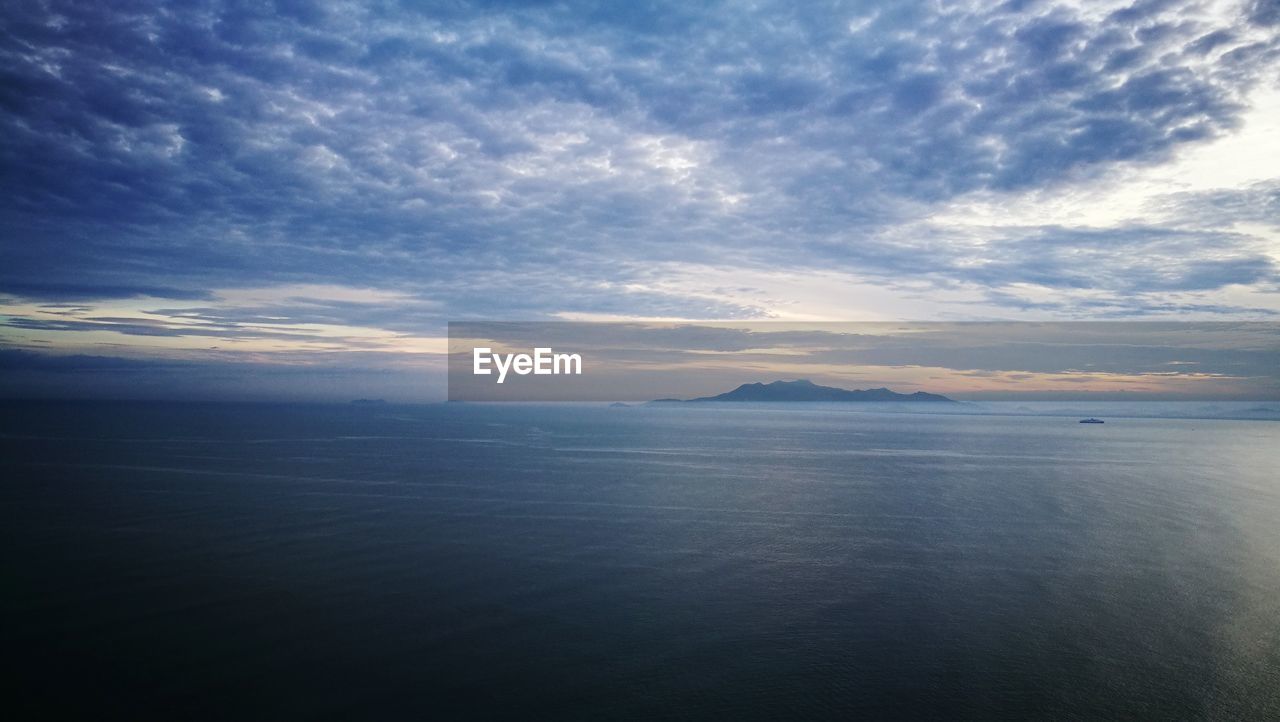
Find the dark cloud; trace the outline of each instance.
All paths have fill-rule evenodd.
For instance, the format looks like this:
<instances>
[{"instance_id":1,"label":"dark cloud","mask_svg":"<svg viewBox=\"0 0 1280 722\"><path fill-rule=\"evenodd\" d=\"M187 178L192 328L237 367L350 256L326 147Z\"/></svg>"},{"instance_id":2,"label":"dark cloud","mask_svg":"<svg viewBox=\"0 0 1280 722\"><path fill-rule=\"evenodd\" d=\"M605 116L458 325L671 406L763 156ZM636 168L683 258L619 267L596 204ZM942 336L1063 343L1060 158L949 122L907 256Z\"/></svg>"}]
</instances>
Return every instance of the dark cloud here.
<instances>
[{"instance_id":1,"label":"dark cloud","mask_svg":"<svg viewBox=\"0 0 1280 722\"><path fill-rule=\"evenodd\" d=\"M56 373L80 373L90 371L113 371L120 370L131 371L151 369L161 365L172 365L172 362L123 358L112 356L101 356L80 354L62 355L45 354L27 351L10 349L0 349L0 368L6 372L41 371Z\"/></svg>"},{"instance_id":2,"label":"dark cloud","mask_svg":"<svg viewBox=\"0 0 1280 722\"><path fill-rule=\"evenodd\" d=\"M1247 16L1250 21L1259 25L1268 26L1274 26L1280 23L1280 3L1275 0L1251 0L1247 4Z\"/></svg>"},{"instance_id":3,"label":"dark cloud","mask_svg":"<svg viewBox=\"0 0 1280 722\"><path fill-rule=\"evenodd\" d=\"M950 272L959 277L995 287L1014 282L1029 282L1050 288L1096 289L1131 294L1147 292L1208 290L1235 284L1245 285L1277 279L1276 263L1267 255L1250 247L1248 237L1219 232L1190 232L1148 227L1124 227L1104 230L1059 228L1039 229L992 244L977 264L971 262Z\"/></svg>"},{"instance_id":4,"label":"dark cloud","mask_svg":"<svg viewBox=\"0 0 1280 722\"><path fill-rule=\"evenodd\" d=\"M1156 201L1154 211L1178 216L1178 223L1211 228L1228 228L1238 223L1258 224L1280 230L1280 180L1270 180L1252 184L1242 188L1200 192L1172 194Z\"/></svg>"},{"instance_id":5,"label":"dark cloud","mask_svg":"<svg viewBox=\"0 0 1280 722\"><path fill-rule=\"evenodd\" d=\"M1066 322L1032 323L808 323L800 325L757 321L746 325L725 324L506 322L461 322L448 326L455 352L469 354L475 339L486 339L510 348L542 346L589 350L592 362L678 362L697 365L708 360L707 353L732 354L732 365L778 362L778 355L745 353L787 351L787 363L839 365L918 366L997 372L1063 373L1077 370L1129 374L1165 372L1171 364L1193 367L1196 372L1274 378L1280 373L1280 325L1272 323Z\"/></svg>"},{"instance_id":6,"label":"dark cloud","mask_svg":"<svg viewBox=\"0 0 1280 722\"><path fill-rule=\"evenodd\" d=\"M1105 16L1046 3L969 4L863 3L820 8L790 4L580 3L323 4L207 2L178 9L161 3L52 2L7 2L0 14L0 224L0 292L46 301L139 296L209 300L213 289L309 282L395 289L409 298L399 316L356 307L298 309L299 320L426 328L446 317L577 312L736 317L760 310L675 292L633 290L664 262L797 269L834 267L874 276L997 285L1018 282L1122 292L1187 291L1275 281L1274 264L1237 235L1127 228L1101 233L1046 227L998 240L993 258L963 259L973 249L937 238L899 241L891 231L933 204L973 191L1047 190L1123 163L1159 163L1180 147L1231 132L1240 124L1247 90L1274 77L1277 61L1274 2L1250 1L1235 18L1207 19L1174 2L1138 2Z\"/></svg>"},{"instance_id":7,"label":"dark cloud","mask_svg":"<svg viewBox=\"0 0 1280 722\"><path fill-rule=\"evenodd\" d=\"M222 356L212 353L200 359L129 358L92 354L62 355L0 348L0 398L143 399L182 400L306 400L347 401L357 398L386 396L405 401L434 401L444 397L443 369L428 359L401 354L354 353L335 360L332 354L292 354L285 363L252 362L232 355Z\"/></svg>"}]
</instances>

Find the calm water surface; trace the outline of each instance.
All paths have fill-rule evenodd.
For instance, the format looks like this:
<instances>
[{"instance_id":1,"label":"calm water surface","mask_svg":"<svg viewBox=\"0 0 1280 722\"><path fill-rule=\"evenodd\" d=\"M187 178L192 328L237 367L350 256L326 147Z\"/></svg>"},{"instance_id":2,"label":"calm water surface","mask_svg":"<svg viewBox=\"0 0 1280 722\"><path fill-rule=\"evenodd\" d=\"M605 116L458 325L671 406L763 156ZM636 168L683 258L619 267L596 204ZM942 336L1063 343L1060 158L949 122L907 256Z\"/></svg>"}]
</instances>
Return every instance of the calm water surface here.
<instances>
[{"instance_id":1,"label":"calm water surface","mask_svg":"<svg viewBox=\"0 0 1280 722\"><path fill-rule=\"evenodd\" d=\"M7 404L0 408L5 646L21 668L7 681L14 718L99 717L159 709L171 718L732 718L963 717L1276 719L1280 712L1280 422L1114 418L1099 426L1079 425L1076 418L880 414L815 408L379 407L153 404Z\"/></svg>"}]
</instances>

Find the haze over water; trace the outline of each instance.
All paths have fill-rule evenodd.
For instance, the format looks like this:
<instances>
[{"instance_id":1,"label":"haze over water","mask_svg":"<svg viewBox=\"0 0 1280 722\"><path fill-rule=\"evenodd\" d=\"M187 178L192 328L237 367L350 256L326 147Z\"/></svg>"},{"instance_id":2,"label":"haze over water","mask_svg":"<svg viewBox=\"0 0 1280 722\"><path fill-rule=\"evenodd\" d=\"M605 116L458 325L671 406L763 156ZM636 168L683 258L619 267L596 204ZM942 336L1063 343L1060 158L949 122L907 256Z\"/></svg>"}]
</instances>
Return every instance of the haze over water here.
<instances>
[{"instance_id":1,"label":"haze over water","mask_svg":"<svg viewBox=\"0 0 1280 722\"><path fill-rule=\"evenodd\" d=\"M173 717L573 717L667 716L756 718L882 715L1259 719L1280 716L1280 425L1272 421L1116 418L1092 427L1072 417L889 414L806 407L385 406L381 407L152 404L4 404L0 425L0 493L10 514L5 525L6 645L24 657L14 688L20 717L167 709Z\"/></svg>"}]
</instances>

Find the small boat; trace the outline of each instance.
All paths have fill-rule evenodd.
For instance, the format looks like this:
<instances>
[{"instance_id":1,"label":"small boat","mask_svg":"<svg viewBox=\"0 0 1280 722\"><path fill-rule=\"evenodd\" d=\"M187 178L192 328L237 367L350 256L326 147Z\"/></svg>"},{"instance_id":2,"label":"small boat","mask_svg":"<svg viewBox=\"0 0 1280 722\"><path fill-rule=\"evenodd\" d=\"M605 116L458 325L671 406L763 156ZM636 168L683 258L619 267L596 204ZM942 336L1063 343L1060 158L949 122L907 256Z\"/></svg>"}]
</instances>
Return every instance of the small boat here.
<instances>
[{"instance_id":1,"label":"small boat","mask_svg":"<svg viewBox=\"0 0 1280 722\"><path fill-rule=\"evenodd\" d=\"M1105 423L1104 421L1096 418L1087 418L1079 421L1079 423L1084 424L1101 424Z\"/></svg>"}]
</instances>

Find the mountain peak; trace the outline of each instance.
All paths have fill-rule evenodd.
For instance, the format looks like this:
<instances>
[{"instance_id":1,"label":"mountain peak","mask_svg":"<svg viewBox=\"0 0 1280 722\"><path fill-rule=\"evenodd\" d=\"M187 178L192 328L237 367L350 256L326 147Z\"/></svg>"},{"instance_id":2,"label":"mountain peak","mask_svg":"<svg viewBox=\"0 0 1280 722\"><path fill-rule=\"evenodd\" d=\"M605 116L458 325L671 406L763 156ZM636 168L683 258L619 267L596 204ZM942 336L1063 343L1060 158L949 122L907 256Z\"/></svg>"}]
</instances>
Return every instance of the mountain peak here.
<instances>
[{"instance_id":1,"label":"mountain peak","mask_svg":"<svg viewBox=\"0 0 1280 722\"><path fill-rule=\"evenodd\" d=\"M713 396L690 399L689 403L698 402L936 402L955 403L945 396L920 391L909 394L900 394L883 387L864 390L851 390L819 385L807 379L797 379L792 381L777 380L766 384L759 382L742 384L732 391Z\"/></svg>"}]
</instances>

